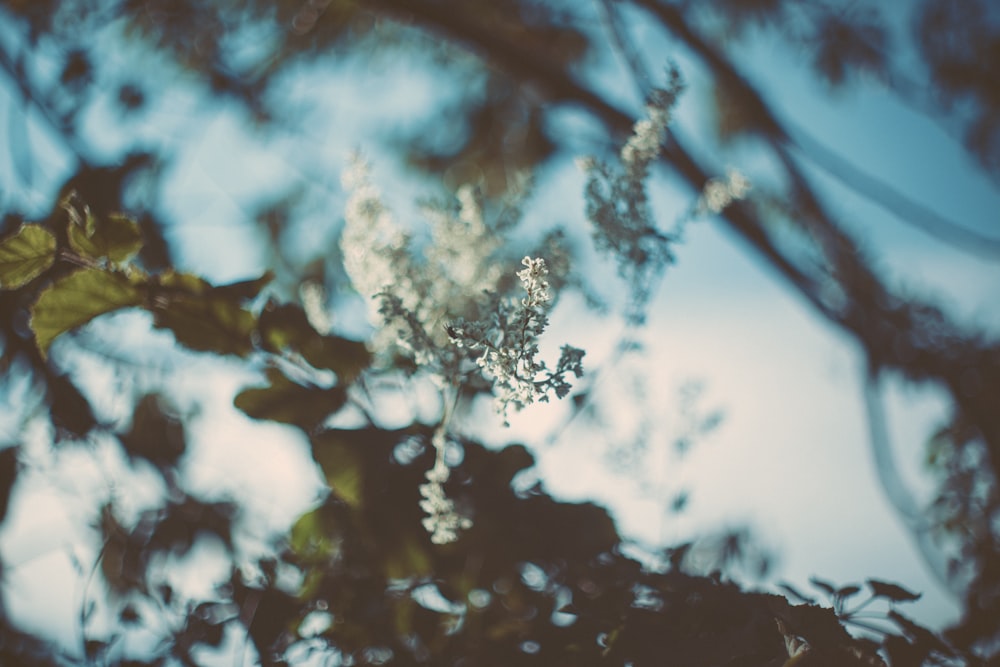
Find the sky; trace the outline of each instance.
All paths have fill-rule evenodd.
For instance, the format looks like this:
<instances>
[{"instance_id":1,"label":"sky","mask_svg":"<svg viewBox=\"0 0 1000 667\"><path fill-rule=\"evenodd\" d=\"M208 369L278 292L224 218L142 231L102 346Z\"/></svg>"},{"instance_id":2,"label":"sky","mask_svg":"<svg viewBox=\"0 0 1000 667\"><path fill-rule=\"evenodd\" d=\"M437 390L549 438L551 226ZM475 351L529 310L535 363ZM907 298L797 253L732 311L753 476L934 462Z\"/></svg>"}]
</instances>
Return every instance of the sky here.
<instances>
[{"instance_id":1,"label":"sky","mask_svg":"<svg viewBox=\"0 0 1000 667\"><path fill-rule=\"evenodd\" d=\"M558 498L607 502L625 535L643 545L678 543L707 528L748 525L762 547L776 554L775 570L761 586L785 580L806 591L813 575L842 585L879 577L925 594L908 612L935 627L957 619L958 606L926 570L908 532L887 501L875 474L862 401L863 357L851 340L828 325L719 223L708 219L691 226L652 303L647 327L634 333L646 352L606 366L623 330L619 320L587 312L578 295L566 294L554 313L547 346L568 342L588 350L587 365L602 374L598 385L613 395L620 387L643 387L626 402L607 402L604 422L626 442L643 419L651 432L639 477L577 422L562 429L566 406L538 405L513 418L510 430L492 429L496 445L521 439L535 445L539 477ZM376 179L402 220L413 214L412 203L429 185L403 172L382 139L435 108L442 83L417 60L368 68L354 61L337 72L304 69L285 84L288 101L303 110L299 132L265 138L253 135L238 112L201 104L189 85L164 90L148 121L128 132L174 149L179 159L168 178L165 209L178 222L169 232L182 266L220 283L259 275L271 257L244 220L247 209L302 177L341 205L339 174L349 150L360 146L371 156ZM767 39L746 42L739 61L777 109L824 145L918 201L983 233L998 237L999 192L939 127L870 86L829 98L786 46ZM74 638L79 603L91 585L81 574L98 549L86 535L87 499L105 496L108 476L126 479L116 488L125 506L141 507L157 498L148 474L128 472L109 446L57 461L46 453L44 432L30 434L37 474L19 487L0 544L9 572L4 593L9 610L28 625ZM290 428L252 423L231 407L232 394L260 377L259 370L173 352L169 381L178 394L203 403L194 427L196 445L186 465L193 490L247 499L257 517L260 541L316 502L322 488L304 441ZM869 245L892 284L937 298L962 317L1000 332L1000 264L946 248L816 172L834 207ZM923 444L948 410L934 389L890 381L883 392L898 461L908 480L923 493L930 487L920 465ZM57 359L78 367L96 395L106 395L110 379L78 352L88 339L111 339L124 350L171 346L167 334L150 333L148 318L126 312L95 322L52 350ZM568 152L541 173L524 223L528 229L583 224L582 177ZM697 64L645 24L636 20L628 26L651 63L675 58L690 86L678 108L675 129L684 136L704 136L712 118ZM698 409L722 410L722 423L680 457L671 443L684 428L677 395L694 381L702 385ZM318 210L302 222L301 251L335 240L339 210ZM668 222L689 206L694 196L658 175L651 199ZM88 116L87 135L109 155L115 152L121 130L106 108ZM594 79L603 90L623 100L635 99L614 61L604 61ZM45 183L57 183L69 165L55 148L44 149L48 171L37 175L35 201L44 201ZM178 570L195 592L210 579L219 556L209 546L193 572ZM719 168L735 165L752 177L761 167L751 149L736 148ZM568 110L554 116L577 134L570 147L585 150L587 122ZM680 489L690 491L689 507L678 515L663 508ZM16 114L9 81L1 81L0 110ZM595 258L585 269L599 283L610 267ZM46 145L45 130L37 120L28 124L37 146ZM100 409L122 419L127 409L110 398ZM225 465L237 451L247 466L235 471ZM0 179L16 178L15 164L0 165ZM115 66L135 67L126 52ZM250 537L245 549L263 548Z\"/></svg>"}]
</instances>

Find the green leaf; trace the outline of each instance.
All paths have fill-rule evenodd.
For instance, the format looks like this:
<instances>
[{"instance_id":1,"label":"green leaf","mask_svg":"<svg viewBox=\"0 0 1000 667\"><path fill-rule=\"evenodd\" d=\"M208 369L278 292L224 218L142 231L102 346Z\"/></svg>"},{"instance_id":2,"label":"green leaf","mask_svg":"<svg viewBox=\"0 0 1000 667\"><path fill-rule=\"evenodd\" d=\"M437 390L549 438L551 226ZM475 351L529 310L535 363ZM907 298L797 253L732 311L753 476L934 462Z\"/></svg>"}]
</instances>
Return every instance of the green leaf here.
<instances>
[{"instance_id":1,"label":"green leaf","mask_svg":"<svg viewBox=\"0 0 1000 667\"><path fill-rule=\"evenodd\" d=\"M338 439L332 432L313 440L313 456L325 474L328 484L335 495L354 509L360 509L363 501L364 481L363 461L355 441Z\"/></svg>"},{"instance_id":2,"label":"green leaf","mask_svg":"<svg viewBox=\"0 0 1000 667\"><path fill-rule=\"evenodd\" d=\"M56 247L56 239L50 231L38 224L22 224L15 234L0 242L0 289L17 289L40 275L52 265L55 259Z\"/></svg>"},{"instance_id":3,"label":"green leaf","mask_svg":"<svg viewBox=\"0 0 1000 667\"><path fill-rule=\"evenodd\" d=\"M253 350L252 335L257 325L256 316L242 305L242 293L230 291L225 287L215 287L195 275L169 272L160 277L151 304L155 326L172 330L179 343L193 350L245 356Z\"/></svg>"},{"instance_id":4,"label":"green leaf","mask_svg":"<svg viewBox=\"0 0 1000 667\"><path fill-rule=\"evenodd\" d=\"M348 385L369 365L370 355L364 343L334 336L320 335L311 325L301 307L291 304L268 304L260 315L260 335L265 349L278 354L288 351L298 352L312 367L328 369L335 372L341 385Z\"/></svg>"},{"instance_id":5,"label":"green leaf","mask_svg":"<svg viewBox=\"0 0 1000 667\"><path fill-rule=\"evenodd\" d=\"M112 215L93 224L92 231L88 232L86 227L72 223L68 225L68 237L70 245L77 253L95 259L107 259L114 263L122 263L128 261L142 248L143 242L139 225L129 218L121 215Z\"/></svg>"},{"instance_id":6,"label":"green leaf","mask_svg":"<svg viewBox=\"0 0 1000 667\"><path fill-rule=\"evenodd\" d=\"M295 425L308 432L322 424L328 416L343 406L347 399L346 389L339 386L329 389L302 386L291 381L276 369L270 369L266 373L271 386L244 390L237 395L234 401L235 406L252 418L263 420L270 420Z\"/></svg>"},{"instance_id":7,"label":"green leaf","mask_svg":"<svg viewBox=\"0 0 1000 667\"><path fill-rule=\"evenodd\" d=\"M331 519L329 515L328 506L324 505L302 515L293 525L289 534L289 547L295 555L298 562L318 565L329 562L330 557L337 552L338 545L331 537ZM308 595L307 584L303 581L303 589L299 593ZM318 568L306 568L314 571Z\"/></svg>"},{"instance_id":8,"label":"green leaf","mask_svg":"<svg viewBox=\"0 0 1000 667\"><path fill-rule=\"evenodd\" d=\"M124 308L143 305L143 290L122 274L98 269L83 269L62 278L43 290L32 309L30 325L34 333L37 346L44 358L54 339L63 333L80 326L100 315Z\"/></svg>"}]
</instances>

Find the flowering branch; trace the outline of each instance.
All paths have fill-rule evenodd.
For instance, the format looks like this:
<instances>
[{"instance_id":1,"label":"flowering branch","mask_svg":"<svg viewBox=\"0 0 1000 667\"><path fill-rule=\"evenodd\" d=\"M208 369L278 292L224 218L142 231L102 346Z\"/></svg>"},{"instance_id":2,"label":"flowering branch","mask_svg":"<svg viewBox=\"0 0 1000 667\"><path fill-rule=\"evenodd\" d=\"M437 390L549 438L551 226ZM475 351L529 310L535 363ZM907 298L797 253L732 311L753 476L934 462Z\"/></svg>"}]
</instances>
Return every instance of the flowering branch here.
<instances>
[{"instance_id":1,"label":"flowering branch","mask_svg":"<svg viewBox=\"0 0 1000 667\"><path fill-rule=\"evenodd\" d=\"M536 401L547 402L551 391L561 398L568 394L571 387L565 376L571 372L577 377L581 377L584 351L568 345L563 346L561 356L555 368L550 371L545 363L538 360L538 339L548 324L548 305L551 300L548 281L544 278L549 272L543 259L526 257L521 261L525 268L516 273L527 295L518 302L498 302L491 327L482 322L456 321L447 327L448 334L457 347L481 354L475 360L480 369L491 377L496 394L497 410L504 416L505 424L510 405L519 410Z\"/></svg>"}]
</instances>

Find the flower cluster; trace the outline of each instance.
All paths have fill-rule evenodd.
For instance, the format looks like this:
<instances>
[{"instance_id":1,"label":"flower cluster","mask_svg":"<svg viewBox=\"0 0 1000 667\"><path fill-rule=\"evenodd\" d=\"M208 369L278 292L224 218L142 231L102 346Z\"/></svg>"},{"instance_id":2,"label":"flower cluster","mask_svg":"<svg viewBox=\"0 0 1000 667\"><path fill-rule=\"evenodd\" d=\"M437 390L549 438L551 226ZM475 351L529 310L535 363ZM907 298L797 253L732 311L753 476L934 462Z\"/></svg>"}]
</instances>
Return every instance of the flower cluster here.
<instances>
[{"instance_id":1,"label":"flower cluster","mask_svg":"<svg viewBox=\"0 0 1000 667\"><path fill-rule=\"evenodd\" d=\"M562 399L571 388L565 376L571 372L578 378L582 375L583 350L564 345L560 359L555 369L549 370L545 363L538 360L538 340L548 324L547 314L551 297L547 278L548 271L544 259L527 257L521 261L525 268L516 273L527 296L518 301L497 303L491 322L458 320L448 326L448 333L456 346L477 353L476 364L492 379L498 411L506 418L511 405L518 410L536 401L548 402L550 391Z\"/></svg>"},{"instance_id":2,"label":"flower cluster","mask_svg":"<svg viewBox=\"0 0 1000 667\"><path fill-rule=\"evenodd\" d=\"M433 544L445 544L457 541L458 531L470 528L473 524L469 518L460 516L456 511L454 502L446 496L443 486L450 476L450 470L444 460L445 443L443 429L439 429L434 435L434 444L437 455L434 466L424 474L428 481L418 487L421 495L420 507L427 515L422 522Z\"/></svg>"},{"instance_id":3,"label":"flower cluster","mask_svg":"<svg viewBox=\"0 0 1000 667\"><path fill-rule=\"evenodd\" d=\"M649 206L646 188L650 165L658 156L666 136L671 109L682 87L676 75L667 89L654 91L646 107L646 117L635 123L632 135L619 153L620 166L615 168L591 158L582 159L579 164L588 177L585 188L586 214L594 227L593 238L598 249L613 254L618 261L619 273L629 284L633 292L629 318L639 319L653 281L673 258L670 246L673 238L658 229Z\"/></svg>"},{"instance_id":4,"label":"flower cluster","mask_svg":"<svg viewBox=\"0 0 1000 667\"><path fill-rule=\"evenodd\" d=\"M725 179L711 179L707 182L699 199L697 209L699 213L719 213L734 202L745 198L751 188L751 184L747 177L737 170L729 168Z\"/></svg>"},{"instance_id":5,"label":"flower cluster","mask_svg":"<svg viewBox=\"0 0 1000 667\"><path fill-rule=\"evenodd\" d=\"M503 242L484 221L482 205L471 187L461 188L457 194L458 208L438 203L425 204L420 211L430 223L431 241L421 248L414 236L403 231L393 218L370 179L369 166L359 157L354 155L343 181L349 193L341 242L345 270L356 292L371 299L369 315L377 330L370 343L377 359L388 365L399 355L412 359L419 368L453 379L458 375L461 362L443 329L443 323L456 316L478 313L480 294L495 288L500 272L493 257Z\"/></svg>"},{"instance_id":6,"label":"flower cluster","mask_svg":"<svg viewBox=\"0 0 1000 667\"><path fill-rule=\"evenodd\" d=\"M397 226L370 179L368 165L356 156L343 179L349 192L341 241L345 270L357 292L372 299L370 314L376 329L371 345L377 359L387 367L399 368L399 357L405 357L417 371L435 379L447 405L463 386L492 387L499 411L506 417L509 406L519 409L536 401L547 401L551 392L561 398L569 393L568 374L581 377L583 351L566 345L554 369L537 360L538 341L546 327L553 295L549 280L549 267L544 260L526 257L517 276L525 294L519 299L508 294L516 284L501 270L506 258L497 257L504 244L501 233L512 223L501 218L491 226L485 221L483 204L471 187L458 190L456 204L426 204L421 212L430 223L430 240L423 244ZM438 457L420 488L424 525L437 545L457 540L458 531L472 524L457 514L443 487L450 471L443 457L445 437L451 416L449 407L445 411L433 442ZM559 235L547 239L560 268Z\"/></svg>"}]
</instances>

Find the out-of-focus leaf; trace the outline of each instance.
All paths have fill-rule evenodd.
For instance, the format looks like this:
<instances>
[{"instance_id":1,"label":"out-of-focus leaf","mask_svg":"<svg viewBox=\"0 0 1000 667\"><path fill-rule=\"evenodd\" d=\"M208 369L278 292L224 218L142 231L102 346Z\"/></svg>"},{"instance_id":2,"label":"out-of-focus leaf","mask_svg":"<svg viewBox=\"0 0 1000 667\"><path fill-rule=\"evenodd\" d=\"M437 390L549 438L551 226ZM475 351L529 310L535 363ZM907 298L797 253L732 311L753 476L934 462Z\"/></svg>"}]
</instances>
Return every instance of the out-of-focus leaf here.
<instances>
[{"instance_id":1,"label":"out-of-focus leaf","mask_svg":"<svg viewBox=\"0 0 1000 667\"><path fill-rule=\"evenodd\" d=\"M117 593L125 593L144 587L145 565L140 546L130 533L130 531L118 521L110 505L105 505L102 510L100 526L104 545L100 565L102 575L111 590Z\"/></svg>"},{"instance_id":2,"label":"out-of-focus leaf","mask_svg":"<svg viewBox=\"0 0 1000 667\"><path fill-rule=\"evenodd\" d=\"M93 66L87 53L81 49L72 49L66 56L60 78L60 83L70 90L77 91L81 89L91 81L93 73Z\"/></svg>"},{"instance_id":3,"label":"out-of-focus leaf","mask_svg":"<svg viewBox=\"0 0 1000 667\"><path fill-rule=\"evenodd\" d=\"M259 277L211 288L217 294L230 298L241 300L248 300L256 298L264 287L274 280L274 273L268 270Z\"/></svg>"},{"instance_id":4,"label":"out-of-focus leaf","mask_svg":"<svg viewBox=\"0 0 1000 667\"><path fill-rule=\"evenodd\" d=\"M162 469L174 465L186 449L185 435L183 426L179 420L165 411L160 398L153 394L143 397L136 406L129 431L119 437L126 451L131 456L144 458Z\"/></svg>"},{"instance_id":5,"label":"out-of-focus leaf","mask_svg":"<svg viewBox=\"0 0 1000 667\"><path fill-rule=\"evenodd\" d=\"M842 85L852 72L865 70L880 73L885 69L884 55L888 38L884 27L876 15L866 15L847 18L830 14L818 26L814 44L816 49L814 67L833 86Z\"/></svg>"},{"instance_id":6,"label":"out-of-focus leaf","mask_svg":"<svg viewBox=\"0 0 1000 667\"><path fill-rule=\"evenodd\" d=\"M815 599L807 596L791 585L785 582L780 583L776 586L783 591L789 596L800 602L808 604L815 604Z\"/></svg>"},{"instance_id":7,"label":"out-of-focus leaf","mask_svg":"<svg viewBox=\"0 0 1000 667\"><path fill-rule=\"evenodd\" d=\"M103 657L107 652L110 647L109 642L103 640L89 639L85 641L85 654L87 659L93 664L98 664L103 661Z\"/></svg>"},{"instance_id":8,"label":"out-of-focus leaf","mask_svg":"<svg viewBox=\"0 0 1000 667\"><path fill-rule=\"evenodd\" d=\"M933 651L937 651L947 655L949 651L948 645L932 632L891 608L888 613L888 617L899 626L912 641L912 646L916 651L925 655Z\"/></svg>"},{"instance_id":9,"label":"out-of-focus leaf","mask_svg":"<svg viewBox=\"0 0 1000 667\"><path fill-rule=\"evenodd\" d=\"M77 253L95 259L106 259L114 263L122 263L128 261L141 250L143 243L142 235L138 224L130 218L120 215L112 215L95 222L92 233L87 232L86 228L71 222L68 226L68 237L70 245Z\"/></svg>"},{"instance_id":10,"label":"out-of-focus leaf","mask_svg":"<svg viewBox=\"0 0 1000 667\"><path fill-rule=\"evenodd\" d=\"M350 384L369 363L370 356L364 343L333 336L319 334L312 326L302 308L293 304L269 305L260 314L260 333L264 348L276 353L291 351L299 353L311 366L333 370L342 385Z\"/></svg>"},{"instance_id":11,"label":"out-of-focus leaf","mask_svg":"<svg viewBox=\"0 0 1000 667\"><path fill-rule=\"evenodd\" d=\"M255 609L252 615L247 614L240 617L250 638L262 659L260 664L272 666L289 663L278 659L280 651L276 650L275 644L303 617L304 604L294 596L269 584L262 587L247 584L239 568L234 567L228 586L232 593L232 600L239 609ZM213 621L218 618L220 627L226 624L224 619L231 619L231 611L225 612L226 605L220 604L221 614L202 615ZM266 574L273 566L273 562L263 561L259 563Z\"/></svg>"},{"instance_id":12,"label":"out-of-focus leaf","mask_svg":"<svg viewBox=\"0 0 1000 667\"><path fill-rule=\"evenodd\" d=\"M56 239L50 231L38 224L23 224L15 234L0 242L0 289L17 289L40 275L52 265L55 259L56 247Z\"/></svg>"},{"instance_id":13,"label":"out-of-focus leaf","mask_svg":"<svg viewBox=\"0 0 1000 667\"><path fill-rule=\"evenodd\" d=\"M89 402L67 375L52 374L47 379L46 385L51 418L53 423L59 431L66 432L78 437L86 435L97 423Z\"/></svg>"},{"instance_id":14,"label":"out-of-focus leaf","mask_svg":"<svg viewBox=\"0 0 1000 667\"><path fill-rule=\"evenodd\" d=\"M4 521L8 507L10 497L18 472L18 460L17 456L19 448L17 446L13 446L0 450L0 525Z\"/></svg>"},{"instance_id":15,"label":"out-of-focus leaf","mask_svg":"<svg viewBox=\"0 0 1000 667\"><path fill-rule=\"evenodd\" d=\"M716 16L725 24L727 34L737 36L741 35L746 30L755 25L764 25L777 21L780 17L783 0L714 0L707 4L716 10Z\"/></svg>"},{"instance_id":16,"label":"out-of-focus leaf","mask_svg":"<svg viewBox=\"0 0 1000 667\"><path fill-rule=\"evenodd\" d=\"M329 485L336 496L355 509L360 509L363 501L364 479L363 459L354 442L337 438L335 433L331 432L313 439L313 456L323 471Z\"/></svg>"},{"instance_id":17,"label":"out-of-focus leaf","mask_svg":"<svg viewBox=\"0 0 1000 667\"><path fill-rule=\"evenodd\" d=\"M312 563L320 563L325 562L336 548L325 531L324 516L324 508L320 507L301 516L292 527L289 536L289 547L301 561Z\"/></svg>"},{"instance_id":18,"label":"out-of-focus leaf","mask_svg":"<svg viewBox=\"0 0 1000 667\"><path fill-rule=\"evenodd\" d=\"M169 272L160 276L151 306L156 326L172 330L179 343L193 350L245 356L253 350L252 335L257 323L254 314L243 306L243 291L227 290L226 286L214 287L196 276L181 273Z\"/></svg>"},{"instance_id":19,"label":"out-of-focus leaf","mask_svg":"<svg viewBox=\"0 0 1000 667\"><path fill-rule=\"evenodd\" d=\"M831 583L813 576L809 581L815 587L821 590L828 595L832 597L836 594L836 588Z\"/></svg>"},{"instance_id":20,"label":"out-of-focus leaf","mask_svg":"<svg viewBox=\"0 0 1000 667\"><path fill-rule=\"evenodd\" d=\"M136 608L131 604L124 606L119 613L119 620L122 624L130 626L138 625L142 621L142 617Z\"/></svg>"},{"instance_id":21,"label":"out-of-focus leaf","mask_svg":"<svg viewBox=\"0 0 1000 667\"><path fill-rule=\"evenodd\" d=\"M857 585L850 585L839 588L836 592L836 596L842 600L846 600L860 592L861 587Z\"/></svg>"},{"instance_id":22,"label":"out-of-focus leaf","mask_svg":"<svg viewBox=\"0 0 1000 667\"><path fill-rule=\"evenodd\" d=\"M922 594L913 593L896 584L872 579L870 579L866 581L872 592L873 596L878 597L885 598L893 602L906 602L918 600Z\"/></svg>"},{"instance_id":23,"label":"out-of-focus leaf","mask_svg":"<svg viewBox=\"0 0 1000 667\"><path fill-rule=\"evenodd\" d=\"M120 309L141 305L143 301L143 291L123 274L96 269L84 269L64 277L43 290L31 311L31 325L38 349L45 357L53 340L60 335L84 324L100 315Z\"/></svg>"},{"instance_id":24,"label":"out-of-focus leaf","mask_svg":"<svg viewBox=\"0 0 1000 667\"><path fill-rule=\"evenodd\" d=\"M429 575L432 571L432 565L428 554L423 545L413 538L407 538L385 555L385 575L391 579L404 579Z\"/></svg>"},{"instance_id":25,"label":"out-of-focus leaf","mask_svg":"<svg viewBox=\"0 0 1000 667\"><path fill-rule=\"evenodd\" d=\"M271 386L247 389L239 393L234 400L234 405L252 418L280 422L295 425L308 432L316 428L330 415L338 410L346 402L347 396L346 389L339 386L328 389L302 386L293 382L276 369L269 369L266 375Z\"/></svg>"},{"instance_id":26,"label":"out-of-focus leaf","mask_svg":"<svg viewBox=\"0 0 1000 667\"><path fill-rule=\"evenodd\" d=\"M199 536L207 534L217 537L228 549L232 549L232 524L238 510L236 505L228 501L214 502L207 502L188 496L179 501L170 503L162 513L162 517L150 536L147 548L151 553L159 551L185 554L190 550Z\"/></svg>"}]
</instances>

